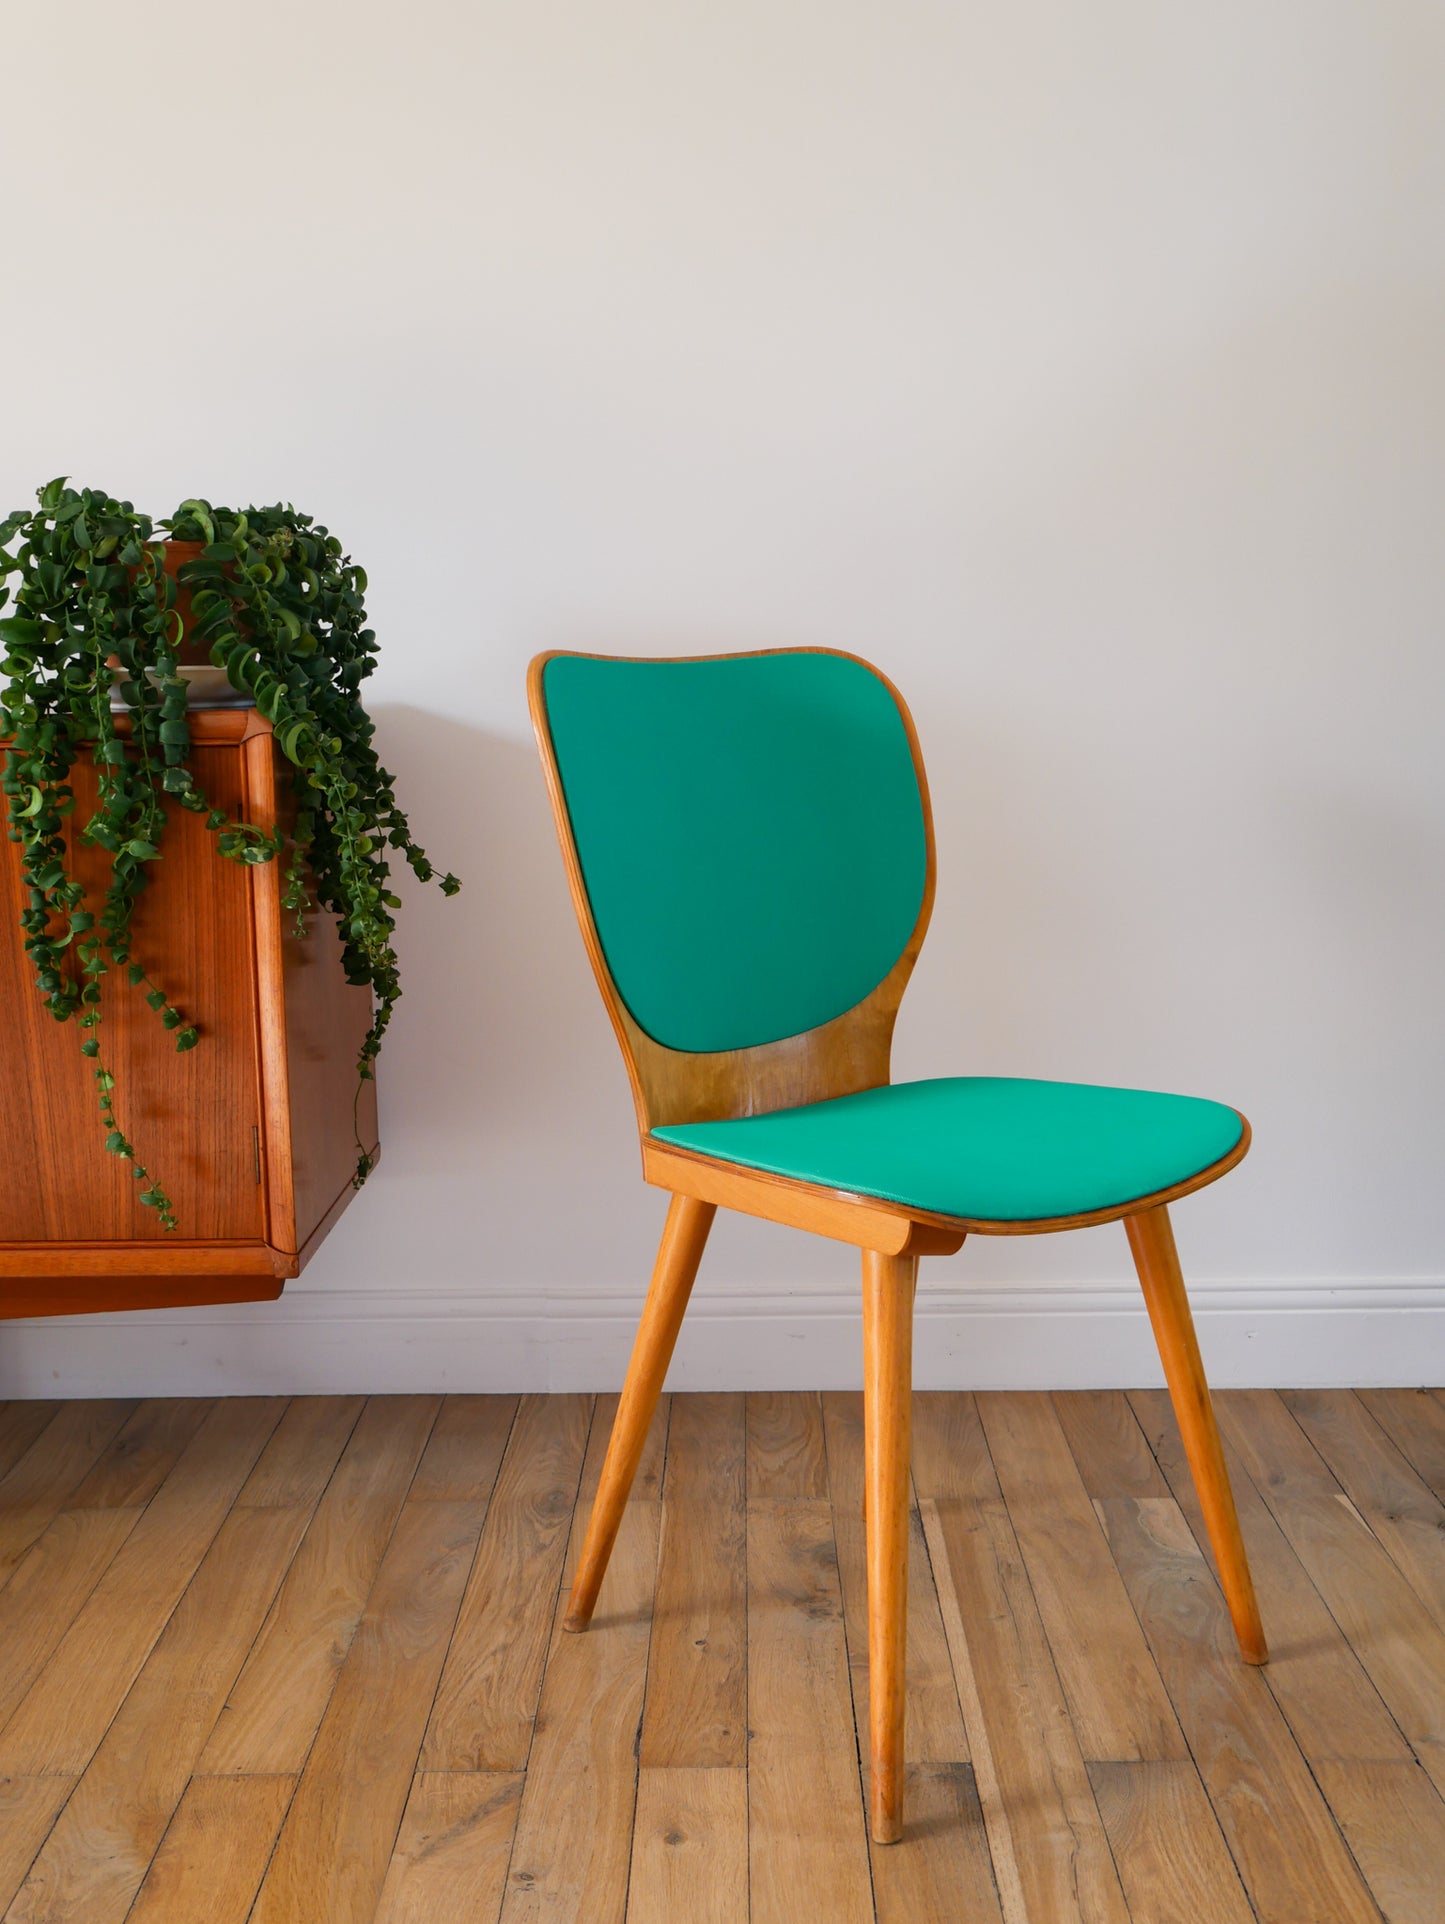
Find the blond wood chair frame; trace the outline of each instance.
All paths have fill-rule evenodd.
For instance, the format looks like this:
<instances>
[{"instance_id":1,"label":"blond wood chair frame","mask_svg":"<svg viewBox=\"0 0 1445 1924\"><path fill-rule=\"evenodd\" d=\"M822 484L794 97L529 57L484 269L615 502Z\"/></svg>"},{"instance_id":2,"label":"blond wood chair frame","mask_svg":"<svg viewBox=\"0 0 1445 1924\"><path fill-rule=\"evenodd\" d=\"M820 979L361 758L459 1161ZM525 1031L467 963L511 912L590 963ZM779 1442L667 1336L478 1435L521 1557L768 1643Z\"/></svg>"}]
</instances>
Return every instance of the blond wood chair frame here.
<instances>
[{"instance_id":1,"label":"blond wood chair frame","mask_svg":"<svg viewBox=\"0 0 1445 1924\"><path fill-rule=\"evenodd\" d=\"M894 1021L931 917L936 873L934 832L925 770L911 713L894 684L864 661L892 693L907 733L922 803L927 849L926 885L916 924L894 967L860 1004L815 1029L760 1046L699 1055L664 1047L637 1026L616 987L597 933L565 800L542 687L548 653L535 658L529 672L529 702L576 917L627 1068L638 1120L644 1180L670 1192L666 1222L568 1606L565 1628L581 1632L590 1621L716 1209L721 1206L849 1243L862 1251L866 1521L869 1616L871 1830L876 1843L892 1843L902 1836L912 1317L919 1257L956 1252L967 1236L1035 1234L1123 1220L1241 1652L1246 1662L1263 1664L1268 1654L1218 1431L1176 1251L1167 1205L1222 1176L1245 1156L1251 1139L1247 1121L1234 1150L1189 1180L1118 1207L1041 1221L1005 1222L943 1216L757 1171L651 1140L654 1127L743 1116L835 1098L889 1083Z\"/></svg>"}]
</instances>

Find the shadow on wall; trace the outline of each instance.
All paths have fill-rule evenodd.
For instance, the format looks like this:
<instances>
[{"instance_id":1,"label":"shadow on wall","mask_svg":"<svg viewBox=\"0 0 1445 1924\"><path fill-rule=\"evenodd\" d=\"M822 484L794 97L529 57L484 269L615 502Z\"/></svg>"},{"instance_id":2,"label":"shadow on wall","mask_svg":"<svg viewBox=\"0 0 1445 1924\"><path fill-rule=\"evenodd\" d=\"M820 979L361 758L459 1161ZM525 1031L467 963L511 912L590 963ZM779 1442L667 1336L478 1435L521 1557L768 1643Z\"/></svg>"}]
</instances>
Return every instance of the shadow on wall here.
<instances>
[{"instance_id":1,"label":"shadow on wall","mask_svg":"<svg viewBox=\"0 0 1445 1924\"><path fill-rule=\"evenodd\" d=\"M344 1220L317 1266L313 1287L332 1277L378 1287L404 1272L441 1285L641 1290L661 1226L664 1198L642 1183L632 1100L623 1063L576 924L535 745L406 705L377 704L377 747L410 813L413 831L438 867L458 873L464 888L450 901L402 873L398 944L404 992L380 1067L383 1149L375 1208L362 1235L359 1211ZM820 1240L735 1216L714 1236L708 1267L713 1280L756 1284L757 1277L836 1280L837 1266Z\"/></svg>"},{"instance_id":2,"label":"shadow on wall","mask_svg":"<svg viewBox=\"0 0 1445 1924\"><path fill-rule=\"evenodd\" d=\"M408 705L385 704L375 710L378 749L411 813L413 830L438 867L458 873L463 891L449 901L402 870L398 944L405 993L383 1063L382 1090L391 1142L408 1162L421 1159L432 1169L474 1156L478 1138L511 1142L539 1127L589 1137L605 1116L631 1134L631 1105L626 1079L577 931L535 746Z\"/></svg>"}]
</instances>

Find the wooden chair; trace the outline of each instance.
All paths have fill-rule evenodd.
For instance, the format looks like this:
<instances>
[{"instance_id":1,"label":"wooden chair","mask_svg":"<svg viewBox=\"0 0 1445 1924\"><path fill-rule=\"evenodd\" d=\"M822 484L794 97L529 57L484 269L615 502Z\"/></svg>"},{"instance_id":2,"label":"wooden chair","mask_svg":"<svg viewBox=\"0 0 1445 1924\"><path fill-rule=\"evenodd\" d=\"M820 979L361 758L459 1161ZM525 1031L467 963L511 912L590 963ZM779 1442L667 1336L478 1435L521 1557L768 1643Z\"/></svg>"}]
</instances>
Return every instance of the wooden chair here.
<instances>
[{"instance_id":1,"label":"wooden chair","mask_svg":"<svg viewBox=\"0 0 1445 1924\"><path fill-rule=\"evenodd\" d=\"M928 924L935 888L934 841L925 775L911 716L891 682L859 658L823 649L664 660L549 653L532 662L528 695L576 913L633 1085L645 1180L671 1192L666 1223L569 1603L567 1629L588 1626L714 1213L719 1205L830 1237L862 1249L872 1836L884 1844L902 1835L912 1313L919 1256L956 1252L968 1233L1014 1236L1123 1219L1243 1657L1258 1665L1268 1655L1166 1206L1231 1169L1248 1149L1249 1126L1233 1109L1191 1098L1069 1084L968 1077L890 1085L890 1043L897 1010Z\"/></svg>"}]
</instances>

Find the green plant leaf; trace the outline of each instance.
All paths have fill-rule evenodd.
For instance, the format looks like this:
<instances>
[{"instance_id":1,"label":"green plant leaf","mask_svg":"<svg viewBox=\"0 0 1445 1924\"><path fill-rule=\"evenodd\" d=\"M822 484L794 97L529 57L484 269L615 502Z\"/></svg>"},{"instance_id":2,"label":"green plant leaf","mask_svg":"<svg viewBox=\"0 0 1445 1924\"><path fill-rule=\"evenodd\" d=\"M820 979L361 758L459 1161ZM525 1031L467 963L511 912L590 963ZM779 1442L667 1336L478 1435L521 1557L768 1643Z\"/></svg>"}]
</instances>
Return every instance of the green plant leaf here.
<instances>
[{"instance_id":1,"label":"green plant leaf","mask_svg":"<svg viewBox=\"0 0 1445 1924\"><path fill-rule=\"evenodd\" d=\"M356 1056L357 1081L368 1080L401 988L391 931L402 900L386 888L386 851L399 851L417 877L456 891L415 843L373 746L374 729L358 693L375 666L376 638L365 615L366 575L329 530L285 503L234 511L192 497L161 523L101 490L76 490L61 476L39 491L39 509L20 509L0 522L0 677L0 731L12 739L3 774L10 839L19 845L29 889L20 917L25 945L55 1021L79 1021L108 1131L115 1131L111 1077L99 1061L96 1035L102 980L118 968L140 987L147 978L130 959L130 930L138 899L165 844L158 794L168 794L218 832L218 855L251 867L270 862L288 845L282 833L213 809L194 781L185 684L175 673L172 649L182 634L175 577L165 575L162 530L206 545L180 572L191 590L192 635L273 726L297 806L281 899L298 918L319 907L337 919L345 978L371 989L374 1015ZM100 773L99 799L75 840L110 857L103 902L94 918L66 868L57 824L76 804L63 773L88 748ZM152 989L147 997L183 1051L193 1046L200 1031ZM168 1233L177 1223L163 1184L135 1165L145 1200ZM128 742L111 730L107 698L114 687L136 714ZM79 979L59 967L63 949L74 944ZM370 1161L358 1142L357 1181Z\"/></svg>"}]
</instances>

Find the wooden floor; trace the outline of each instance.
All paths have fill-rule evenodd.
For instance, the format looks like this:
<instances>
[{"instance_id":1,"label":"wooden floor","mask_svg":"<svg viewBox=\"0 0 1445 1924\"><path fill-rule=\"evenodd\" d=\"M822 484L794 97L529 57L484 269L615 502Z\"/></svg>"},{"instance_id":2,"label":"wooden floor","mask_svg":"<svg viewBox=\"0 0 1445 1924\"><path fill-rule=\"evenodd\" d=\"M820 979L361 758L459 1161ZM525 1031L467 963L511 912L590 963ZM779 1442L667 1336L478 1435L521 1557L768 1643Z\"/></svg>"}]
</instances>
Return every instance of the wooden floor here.
<instances>
[{"instance_id":1,"label":"wooden floor","mask_svg":"<svg viewBox=\"0 0 1445 1924\"><path fill-rule=\"evenodd\" d=\"M916 1399L907 1834L901 1846L869 1851L857 1741L867 1695L860 1399L853 1395L678 1396L664 1400L590 1634L562 1636L558 1620L615 1400L574 1396L34 1403L0 1404L0 1916L9 1924L482 1924L575 1919L590 1924L912 1924L931 1919L1033 1924L1441 1923L1445 1902L1445 1395L1395 1392L1232 1393L1218 1400L1274 1661L1260 1672L1238 1662L1166 1401L1161 1394L921 1395Z\"/></svg>"}]
</instances>

